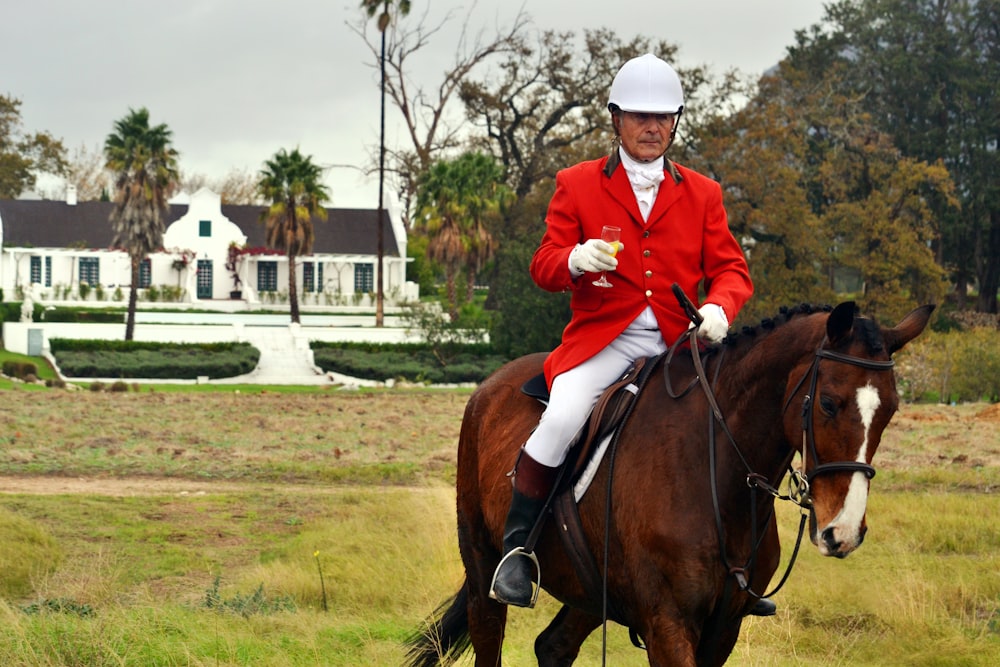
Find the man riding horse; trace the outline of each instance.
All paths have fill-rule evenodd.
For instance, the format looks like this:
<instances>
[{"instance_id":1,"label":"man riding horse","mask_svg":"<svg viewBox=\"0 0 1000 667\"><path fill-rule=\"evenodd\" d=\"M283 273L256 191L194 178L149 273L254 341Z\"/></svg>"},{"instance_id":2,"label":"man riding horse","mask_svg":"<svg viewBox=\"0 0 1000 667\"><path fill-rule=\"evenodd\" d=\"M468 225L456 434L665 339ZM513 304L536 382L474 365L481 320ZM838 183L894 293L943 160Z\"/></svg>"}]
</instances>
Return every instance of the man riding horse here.
<instances>
[{"instance_id":1,"label":"man riding horse","mask_svg":"<svg viewBox=\"0 0 1000 667\"><path fill-rule=\"evenodd\" d=\"M507 605L530 606L533 599L533 565L522 549L551 492L558 469L600 395L638 359L660 354L691 325L670 288L676 282L693 301L705 290L698 336L715 344L726 336L730 323L754 291L742 249L730 231L719 183L663 157L675 137L684 102L680 80L673 67L651 53L626 61L611 83L608 107L616 136L611 155L559 171L546 218L546 231L531 261L530 274L539 287L553 292L571 291L572 319L564 331L561 344L545 359L544 370L550 393L547 408L519 454L512 473L514 491L503 533L503 557L494 576L491 597ZM620 242L614 245L600 238L603 225L620 227ZM614 270L612 287L599 287L592 274ZM762 599L753 612L764 615L775 613L773 603Z\"/></svg>"}]
</instances>

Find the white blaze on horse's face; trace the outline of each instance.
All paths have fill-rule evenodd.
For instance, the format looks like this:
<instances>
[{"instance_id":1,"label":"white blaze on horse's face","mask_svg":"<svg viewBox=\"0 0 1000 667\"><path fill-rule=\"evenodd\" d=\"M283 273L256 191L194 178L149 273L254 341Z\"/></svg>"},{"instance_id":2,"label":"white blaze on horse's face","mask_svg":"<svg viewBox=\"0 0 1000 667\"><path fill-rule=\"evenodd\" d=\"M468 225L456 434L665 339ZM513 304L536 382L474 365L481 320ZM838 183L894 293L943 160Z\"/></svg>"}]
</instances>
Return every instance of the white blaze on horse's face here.
<instances>
[{"instance_id":1,"label":"white blaze on horse's face","mask_svg":"<svg viewBox=\"0 0 1000 667\"><path fill-rule=\"evenodd\" d=\"M861 472L854 472L841 511L827 526L820 531L821 539L817 540L820 552L826 556L844 557L860 546L864 536L862 530L866 512L869 484L868 478ZM857 389L856 400L863 428L863 436L856 458L857 462L866 463L873 420L881 402L877 389L869 383Z\"/></svg>"}]
</instances>

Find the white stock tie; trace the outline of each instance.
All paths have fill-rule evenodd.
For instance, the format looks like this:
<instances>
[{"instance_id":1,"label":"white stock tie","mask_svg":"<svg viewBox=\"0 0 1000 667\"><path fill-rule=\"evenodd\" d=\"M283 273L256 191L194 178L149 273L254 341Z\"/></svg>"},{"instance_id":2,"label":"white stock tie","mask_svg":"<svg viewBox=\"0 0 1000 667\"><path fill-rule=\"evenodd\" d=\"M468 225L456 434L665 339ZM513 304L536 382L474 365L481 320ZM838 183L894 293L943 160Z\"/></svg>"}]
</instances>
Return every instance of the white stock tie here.
<instances>
[{"instance_id":1,"label":"white stock tie","mask_svg":"<svg viewBox=\"0 0 1000 667\"><path fill-rule=\"evenodd\" d=\"M663 163L662 157L651 163L641 163L636 161L623 150L620 150L622 161L634 192L644 221L647 220L660 183L664 180Z\"/></svg>"}]
</instances>

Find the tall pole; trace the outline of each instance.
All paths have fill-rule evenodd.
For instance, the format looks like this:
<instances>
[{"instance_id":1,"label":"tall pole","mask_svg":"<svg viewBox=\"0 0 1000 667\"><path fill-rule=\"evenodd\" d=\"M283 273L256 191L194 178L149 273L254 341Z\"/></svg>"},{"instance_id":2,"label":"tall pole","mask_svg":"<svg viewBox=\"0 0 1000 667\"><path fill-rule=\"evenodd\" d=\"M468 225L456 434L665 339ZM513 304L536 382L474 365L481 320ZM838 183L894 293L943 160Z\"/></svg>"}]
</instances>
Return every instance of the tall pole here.
<instances>
[{"instance_id":1,"label":"tall pole","mask_svg":"<svg viewBox=\"0 0 1000 667\"><path fill-rule=\"evenodd\" d=\"M388 26L388 0L385 5L385 12L379 23L381 31L380 83L381 88L380 131L379 182L377 222L377 260L376 283L376 304L375 327L384 327L383 257L384 253L383 202L385 162L385 68L386 30Z\"/></svg>"}]
</instances>

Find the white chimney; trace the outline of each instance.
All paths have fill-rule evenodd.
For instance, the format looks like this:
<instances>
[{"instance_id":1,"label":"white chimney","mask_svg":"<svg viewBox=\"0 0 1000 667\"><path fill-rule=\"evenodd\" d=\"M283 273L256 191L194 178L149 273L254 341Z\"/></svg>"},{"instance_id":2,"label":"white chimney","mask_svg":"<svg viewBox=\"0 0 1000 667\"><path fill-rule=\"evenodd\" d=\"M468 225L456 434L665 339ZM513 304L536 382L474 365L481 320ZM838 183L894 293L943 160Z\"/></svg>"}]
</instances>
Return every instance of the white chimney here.
<instances>
[{"instance_id":1,"label":"white chimney","mask_svg":"<svg viewBox=\"0 0 1000 667\"><path fill-rule=\"evenodd\" d=\"M66 201L67 205L72 206L77 206L77 190L76 186L72 184L68 184L66 190Z\"/></svg>"}]
</instances>

